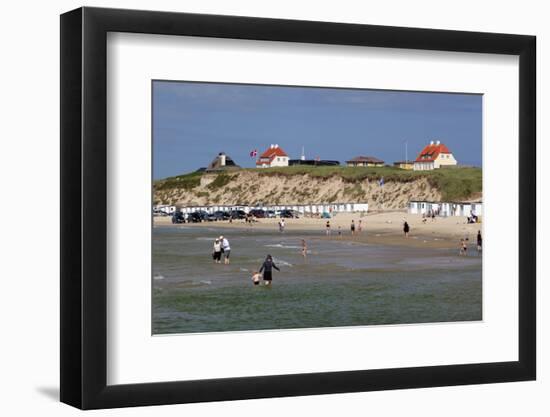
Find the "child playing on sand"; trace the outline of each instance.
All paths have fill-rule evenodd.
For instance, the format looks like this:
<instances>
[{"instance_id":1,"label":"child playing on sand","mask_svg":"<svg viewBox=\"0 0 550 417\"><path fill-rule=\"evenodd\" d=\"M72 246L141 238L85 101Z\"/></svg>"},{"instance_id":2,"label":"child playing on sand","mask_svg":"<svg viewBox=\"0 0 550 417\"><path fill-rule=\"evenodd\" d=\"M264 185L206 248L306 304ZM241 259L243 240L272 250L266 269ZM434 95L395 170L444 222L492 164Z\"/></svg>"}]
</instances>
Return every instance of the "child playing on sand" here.
<instances>
[{"instance_id":1,"label":"child playing on sand","mask_svg":"<svg viewBox=\"0 0 550 417\"><path fill-rule=\"evenodd\" d=\"M326 234L327 236L331 234L331 228L330 221L327 220L326 225Z\"/></svg>"},{"instance_id":2,"label":"child playing on sand","mask_svg":"<svg viewBox=\"0 0 550 417\"><path fill-rule=\"evenodd\" d=\"M358 222L358 233L360 234L362 231L362 222L361 218Z\"/></svg>"},{"instance_id":3,"label":"child playing on sand","mask_svg":"<svg viewBox=\"0 0 550 417\"><path fill-rule=\"evenodd\" d=\"M255 271L252 276L253 285L259 285L260 283L261 276L260 272L256 271Z\"/></svg>"}]
</instances>

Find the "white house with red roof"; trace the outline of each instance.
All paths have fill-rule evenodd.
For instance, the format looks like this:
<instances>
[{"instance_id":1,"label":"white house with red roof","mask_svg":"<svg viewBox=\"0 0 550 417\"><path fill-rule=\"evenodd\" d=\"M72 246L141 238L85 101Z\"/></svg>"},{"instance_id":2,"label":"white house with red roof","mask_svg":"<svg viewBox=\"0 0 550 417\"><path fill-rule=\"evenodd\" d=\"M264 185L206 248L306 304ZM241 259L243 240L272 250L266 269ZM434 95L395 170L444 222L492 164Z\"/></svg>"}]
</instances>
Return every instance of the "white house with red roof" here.
<instances>
[{"instance_id":1,"label":"white house with red roof","mask_svg":"<svg viewBox=\"0 0 550 417\"><path fill-rule=\"evenodd\" d=\"M289 158L285 151L276 144L271 144L269 148L264 152L260 156L256 163L256 167L260 168L279 167L285 167L289 165Z\"/></svg>"},{"instance_id":2,"label":"white house with red roof","mask_svg":"<svg viewBox=\"0 0 550 417\"><path fill-rule=\"evenodd\" d=\"M433 141L422 150L414 162L413 169L416 171L437 169L443 166L457 165L457 162L453 155L446 145L442 144L439 140L435 142Z\"/></svg>"}]
</instances>

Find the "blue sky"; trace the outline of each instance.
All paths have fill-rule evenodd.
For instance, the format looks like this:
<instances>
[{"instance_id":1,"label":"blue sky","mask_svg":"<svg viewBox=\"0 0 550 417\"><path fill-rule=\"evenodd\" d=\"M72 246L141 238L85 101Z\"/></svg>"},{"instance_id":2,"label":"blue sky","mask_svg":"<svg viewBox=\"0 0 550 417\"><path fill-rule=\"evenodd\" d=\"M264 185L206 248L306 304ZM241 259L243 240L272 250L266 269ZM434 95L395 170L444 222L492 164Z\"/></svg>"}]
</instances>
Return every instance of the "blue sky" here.
<instances>
[{"instance_id":1,"label":"blue sky","mask_svg":"<svg viewBox=\"0 0 550 417\"><path fill-rule=\"evenodd\" d=\"M218 152L224 151L243 167L254 167L255 161L248 153L255 148L261 154L271 143L277 143L293 158L299 158L304 145L306 158L336 159L342 162L359 155L375 156L389 163L405 159L405 140L408 144L408 159L414 159L419 151L431 140L440 140L448 146L460 164L481 166L482 154L482 95L300 87L153 81L153 178L157 179L193 171L208 164Z\"/></svg>"}]
</instances>

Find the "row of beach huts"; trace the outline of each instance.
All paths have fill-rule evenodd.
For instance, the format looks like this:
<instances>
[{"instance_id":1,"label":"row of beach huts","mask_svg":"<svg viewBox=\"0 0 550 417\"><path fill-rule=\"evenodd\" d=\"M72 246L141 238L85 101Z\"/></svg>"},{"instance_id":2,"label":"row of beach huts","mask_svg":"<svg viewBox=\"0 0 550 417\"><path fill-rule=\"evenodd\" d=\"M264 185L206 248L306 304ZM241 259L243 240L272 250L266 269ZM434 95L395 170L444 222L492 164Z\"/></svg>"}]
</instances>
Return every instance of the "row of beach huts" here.
<instances>
[{"instance_id":1,"label":"row of beach huts","mask_svg":"<svg viewBox=\"0 0 550 417\"><path fill-rule=\"evenodd\" d=\"M452 216L461 216L465 217L478 216L483 216L483 204L481 201L475 202L441 202L419 201L411 201L408 205L408 214L423 214L427 215L433 213L439 216L447 217Z\"/></svg>"},{"instance_id":2,"label":"row of beach huts","mask_svg":"<svg viewBox=\"0 0 550 417\"><path fill-rule=\"evenodd\" d=\"M170 215L178 211L186 214L196 212L205 212L210 214L218 211L227 212L231 212L237 210L241 210L248 214L251 210L271 210L275 211L292 210L303 215L316 215L326 213L366 213L368 210L368 203L359 203L300 204L266 205L218 205L186 206L178 208L174 205L159 205L153 206L153 214L166 214ZM429 214L434 213L439 216L447 217L452 216L462 216L466 217L483 215L483 204L481 201L475 202L442 202L420 201L411 201L408 205L407 212L410 214Z\"/></svg>"},{"instance_id":3,"label":"row of beach huts","mask_svg":"<svg viewBox=\"0 0 550 417\"><path fill-rule=\"evenodd\" d=\"M303 215L314 215L326 213L366 213L368 210L368 203L328 203L326 204L291 204L269 205L245 205L241 204L233 205L228 205L188 206L180 207L179 211L185 214L196 212L205 212L211 214L219 211L226 212L241 210L248 214L251 210L278 211L291 210L299 213ZM172 214L178 211L177 207L173 205L158 205L153 207L153 214Z\"/></svg>"}]
</instances>

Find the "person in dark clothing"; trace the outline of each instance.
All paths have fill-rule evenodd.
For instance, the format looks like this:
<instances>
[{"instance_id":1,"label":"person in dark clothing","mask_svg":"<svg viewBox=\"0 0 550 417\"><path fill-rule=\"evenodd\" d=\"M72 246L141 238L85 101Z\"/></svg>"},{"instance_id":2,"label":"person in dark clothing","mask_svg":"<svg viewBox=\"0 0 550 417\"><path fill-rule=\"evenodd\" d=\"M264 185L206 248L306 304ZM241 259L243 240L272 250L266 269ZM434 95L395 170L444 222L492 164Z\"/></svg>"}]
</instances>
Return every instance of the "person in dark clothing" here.
<instances>
[{"instance_id":1,"label":"person in dark clothing","mask_svg":"<svg viewBox=\"0 0 550 417\"><path fill-rule=\"evenodd\" d=\"M408 237L410 229L410 228L407 222L405 220L404 224L403 229L405 237Z\"/></svg>"},{"instance_id":2,"label":"person in dark clothing","mask_svg":"<svg viewBox=\"0 0 550 417\"><path fill-rule=\"evenodd\" d=\"M268 254L266 258L259 271L261 274L263 270L263 279L265 283L265 285L271 285L272 281L272 268L276 269L277 271L281 271L280 270L275 264L271 255Z\"/></svg>"},{"instance_id":3,"label":"person in dark clothing","mask_svg":"<svg viewBox=\"0 0 550 417\"><path fill-rule=\"evenodd\" d=\"M481 252L482 250L482 238L481 231L478 231L477 238L477 248L478 252Z\"/></svg>"}]
</instances>

